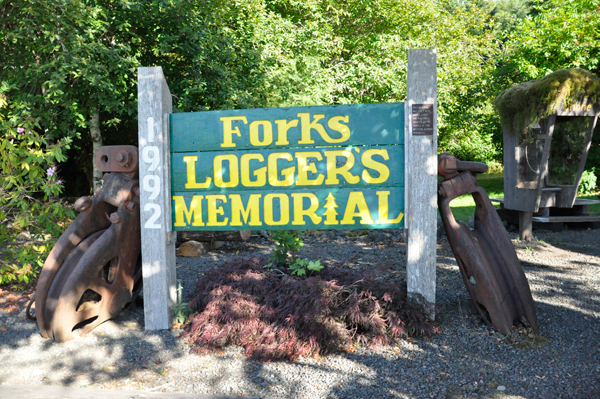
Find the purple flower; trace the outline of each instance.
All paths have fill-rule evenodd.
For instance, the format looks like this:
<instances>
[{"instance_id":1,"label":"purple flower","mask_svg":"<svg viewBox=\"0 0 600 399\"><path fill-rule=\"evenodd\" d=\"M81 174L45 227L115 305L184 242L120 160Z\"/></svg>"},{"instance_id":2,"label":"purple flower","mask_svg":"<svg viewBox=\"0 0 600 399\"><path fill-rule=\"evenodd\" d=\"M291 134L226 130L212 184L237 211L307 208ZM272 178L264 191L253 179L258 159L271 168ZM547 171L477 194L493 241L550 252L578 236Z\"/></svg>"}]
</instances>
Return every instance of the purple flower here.
<instances>
[{"instance_id":1,"label":"purple flower","mask_svg":"<svg viewBox=\"0 0 600 399\"><path fill-rule=\"evenodd\" d=\"M21 134L24 133L25 129L21 127L18 127L17 130L17 132Z\"/></svg>"},{"instance_id":2,"label":"purple flower","mask_svg":"<svg viewBox=\"0 0 600 399\"><path fill-rule=\"evenodd\" d=\"M47 169L47 173L51 178L55 172L56 168L55 167L51 167Z\"/></svg>"},{"instance_id":3,"label":"purple flower","mask_svg":"<svg viewBox=\"0 0 600 399\"><path fill-rule=\"evenodd\" d=\"M56 184L61 185L62 184L62 180L58 179L60 180L57 180Z\"/></svg>"}]
</instances>

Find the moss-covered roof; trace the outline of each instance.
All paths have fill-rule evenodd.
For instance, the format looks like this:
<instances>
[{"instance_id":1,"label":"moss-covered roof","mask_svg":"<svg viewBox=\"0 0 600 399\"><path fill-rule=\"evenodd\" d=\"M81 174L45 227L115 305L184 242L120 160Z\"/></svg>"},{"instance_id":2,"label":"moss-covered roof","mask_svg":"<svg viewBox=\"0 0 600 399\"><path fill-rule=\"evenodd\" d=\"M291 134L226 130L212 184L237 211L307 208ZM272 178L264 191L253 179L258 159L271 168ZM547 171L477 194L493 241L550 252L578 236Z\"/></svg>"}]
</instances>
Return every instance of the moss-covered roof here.
<instances>
[{"instance_id":1,"label":"moss-covered roof","mask_svg":"<svg viewBox=\"0 0 600 399\"><path fill-rule=\"evenodd\" d=\"M555 113L563 104L565 108L574 103L581 102L597 103L600 99L600 79L594 74L584 69L566 69L554 72L539 80L530 81L514 86L500 94L494 101L494 107L499 114L503 125L510 125L513 132L517 133L522 137L526 135L530 126Z\"/></svg>"}]
</instances>

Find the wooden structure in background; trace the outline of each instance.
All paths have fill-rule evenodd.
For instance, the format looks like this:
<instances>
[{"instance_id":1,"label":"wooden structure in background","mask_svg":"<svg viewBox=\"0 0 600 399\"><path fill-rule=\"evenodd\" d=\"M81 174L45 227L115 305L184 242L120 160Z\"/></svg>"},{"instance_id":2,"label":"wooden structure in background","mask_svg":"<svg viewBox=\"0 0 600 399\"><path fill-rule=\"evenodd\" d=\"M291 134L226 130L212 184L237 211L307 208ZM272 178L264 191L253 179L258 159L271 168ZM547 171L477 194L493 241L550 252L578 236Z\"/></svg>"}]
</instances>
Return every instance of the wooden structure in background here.
<instances>
[{"instance_id":1,"label":"wooden structure in background","mask_svg":"<svg viewBox=\"0 0 600 399\"><path fill-rule=\"evenodd\" d=\"M532 228L534 223L593 222L600 222L600 217L587 215L587 206L600 201L576 199L577 192L585 166L594 128L600 111L600 104L581 102L572 105L565 109L561 105L553 114L530 127L531 132L527 134L513 131L509 125L503 125L504 152L504 200L492 199L497 202L501 202L504 209L511 211L518 211L520 237L523 241L533 239ZM510 217L505 210L499 212L504 219ZM574 212L565 212L565 209L574 209Z\"/></svg>"}]
</instances>

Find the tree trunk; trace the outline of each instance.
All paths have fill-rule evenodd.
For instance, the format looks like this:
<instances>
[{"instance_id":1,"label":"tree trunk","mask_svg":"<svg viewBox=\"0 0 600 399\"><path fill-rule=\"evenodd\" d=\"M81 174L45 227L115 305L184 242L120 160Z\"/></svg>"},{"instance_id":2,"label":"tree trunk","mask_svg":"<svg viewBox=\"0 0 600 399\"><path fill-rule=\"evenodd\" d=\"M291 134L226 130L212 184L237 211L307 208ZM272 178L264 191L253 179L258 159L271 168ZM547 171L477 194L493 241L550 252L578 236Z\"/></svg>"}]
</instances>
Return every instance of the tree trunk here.
<instances>
[{"instance_id":1,"label":"tree trunk","mask_svg":"<svg viewBox=\"0 0 600 399\"><path fill-rule=\"evenodd\" d=\"M102 172L98 170L93 160L94 155L103 144L100 128L99 111L96 111L91 118L90 133L92 141L93 148L92 157L92 166L93 170L92 177L93 188L93 192L102 185Z\"/></svg>"}]
</instances>

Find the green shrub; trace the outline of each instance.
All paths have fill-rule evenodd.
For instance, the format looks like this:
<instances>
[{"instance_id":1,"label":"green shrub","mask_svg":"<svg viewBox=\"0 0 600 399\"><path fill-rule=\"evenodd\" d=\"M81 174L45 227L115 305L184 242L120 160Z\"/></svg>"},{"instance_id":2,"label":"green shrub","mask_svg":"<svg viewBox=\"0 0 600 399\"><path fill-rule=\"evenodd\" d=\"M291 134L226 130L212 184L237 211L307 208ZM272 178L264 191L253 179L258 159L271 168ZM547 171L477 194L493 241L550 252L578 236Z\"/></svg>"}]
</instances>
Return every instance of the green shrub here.
<instances>
[{"instance_id":1,"label":"green shrub","mask_svg":"<svg viewBox=\"0 0 600 399\"><path fill-rule=\"evenodd\" d=\"M596 190L597 186L597 178L595 174L595 168L593 168L583 172L578 190L579 193L584 194L592 192Z\"/></svg>"},{"instance_id":2,"label":"green shrub","mask_svg":"<svg viewBox=\"0 0 600 399\"><path fill-rule=\"evenodd\" d=\"M0 86L0 167L0 284L12 282L29 283L38 273L47 255L74 215L74 211L59 200L57 196L62 190L63 182L58 178L56 164L65 160L64 150L69 147L71 140L67 138L52 142L45 136L37 120L28 115L26 108L10 103L3 93L7 88Z\"/></svg>"}]
</instances>

